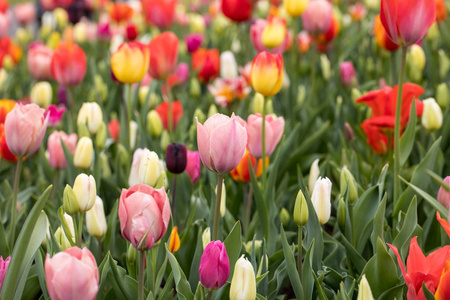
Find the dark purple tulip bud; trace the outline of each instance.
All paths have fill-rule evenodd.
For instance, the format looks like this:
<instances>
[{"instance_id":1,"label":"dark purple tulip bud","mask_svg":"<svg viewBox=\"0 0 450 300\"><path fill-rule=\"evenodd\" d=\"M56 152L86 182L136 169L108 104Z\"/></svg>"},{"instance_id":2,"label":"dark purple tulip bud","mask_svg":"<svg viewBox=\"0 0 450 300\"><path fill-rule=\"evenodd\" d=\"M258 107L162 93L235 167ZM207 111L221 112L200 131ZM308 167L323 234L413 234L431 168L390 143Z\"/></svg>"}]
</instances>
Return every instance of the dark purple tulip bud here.
<instances>
[{"instance_id":1,"label":"dark purple tulip bud","mask_svg":"<svg viewBox=\"0 0 450 300\"><path fill-rule=\"evenodd\" d=\"M185 145L178 143L172 143L170 144L169 144L166 150L166 164L167 168L171 173L178 174L182 173L185 169L187 164L187 149Z\"/></svg>"},{"instance_id":2,"label":"dark purple tulip bud","mask_svg":"<svg viewBox=\"0 0 450 300\"><path fill-rule=\"evenodd\" d=\"M58 103L67 107L68 106L68 102L67 89L62 85L60 85L57 91Z\"/></svg>"}]
</instances>

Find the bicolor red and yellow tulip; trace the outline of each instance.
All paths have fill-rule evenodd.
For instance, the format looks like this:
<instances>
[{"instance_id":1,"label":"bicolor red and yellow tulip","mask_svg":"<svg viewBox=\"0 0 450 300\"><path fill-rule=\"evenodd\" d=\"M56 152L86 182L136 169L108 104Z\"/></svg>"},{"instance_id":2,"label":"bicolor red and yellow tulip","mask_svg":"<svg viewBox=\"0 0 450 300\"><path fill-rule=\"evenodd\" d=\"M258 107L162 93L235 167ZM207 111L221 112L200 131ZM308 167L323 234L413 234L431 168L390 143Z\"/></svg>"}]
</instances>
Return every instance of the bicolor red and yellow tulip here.
<instances>
[{"instance_id":1,"label":"bicolor red and yellow tulip","mask_svg":"<svg viewBox=\"0 0 450 300\"><path fill-rule=\"evenodd\" d=\"M255 91L265 96L272 96L276 94L281 88L283 80L283 57L279 54L271 54L267 52L263 51L258 54L253 60L252 64L251 79L251 84Z\"/></svg>"},{"instance_id":2,"label":"bicolor red and yellow tulip","mask_svg":"<svg viewBox=\"0 0 450 300\"><path fill-rule=\"evenodd\" d=\"M197 50L192 54L192 69L197 72L197 77L202 83L207 83L218 76L220 71L220 55L218 49L207 49L201 48Z\"/></svg>"}]
</instances>

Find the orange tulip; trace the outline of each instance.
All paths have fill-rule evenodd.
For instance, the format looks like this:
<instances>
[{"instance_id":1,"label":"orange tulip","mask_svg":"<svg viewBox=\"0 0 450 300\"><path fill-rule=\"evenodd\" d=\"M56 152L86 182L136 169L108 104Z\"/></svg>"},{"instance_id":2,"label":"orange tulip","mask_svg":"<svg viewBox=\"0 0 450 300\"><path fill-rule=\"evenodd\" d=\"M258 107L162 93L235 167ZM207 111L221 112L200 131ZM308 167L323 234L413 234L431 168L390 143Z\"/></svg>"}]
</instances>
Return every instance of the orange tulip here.
<instances>
[{"instance_id":1,"label":"orange tulip","mask_svg":"<svg viewBox=\"0 0 450 300\"><path fill-rule=\"evenodd\" d=\"M399 47L399 45L398 45L391 40L388 36L381 22L380 15L375 16L374 27L374 33L376 42L378 46L385 50L390 51L396 51Z\"/></svg>"},{"instance_id":2,"label":"orange tulip","mask_svg":"<svg viewBox=\"0 0 450 300\"><path fill-rule=\"evenodd\" d=\"M16 104L17 103L13 100L3 99L4 100L0 100L0 156L4 159L11 162L15 162L17 161L17 157L13 154L11 152L8 147L6 143L6 139L5 135L4 124L6 117L7 114L13 109Z\"/></svg>"},{"instance_id":3,"label":"orange tulip","mask_svg":"<svg viewBox=\"0 0 450 300\"><path fill-rule=\"evenodd\" d=\"M16 105L16 101L7 99L4 99L0 100L0 123L3 124L4 124L6 116L14 107Z\"/></svg>"},{"instance_id":4,"label":"orange tulip","mask_svg":"<svg viewBox=\"0 0 450 300\"><path fill-rule=\"evenodd\" d=\"M169 249L172 253L177 252L180 247L180 238L178 234L178 231L177 226L174 226L173 228L170 236Z\"/></svg>"},{"instance_id":5,"label":"orange tulip","mask_svg":"<svg viewBox=\"0 0 450 300\"><path fill-rule=\"evenodd\" d=\"M445 21L446 19L447 13L446 6L444 0L435 0L436 8L436 21Z\"/></svg>"},{"instance_id":6,"label":"orange tulip","mask_svg":"<svg viewBox=\"0 0 450 300\"><path fill-rule=\"evenodd\" d=\"M133 11L131 7L125 3L121 2L117 2L112 4L109 10L109 14L111 19L118 23L124 22L130 20L133 14Z\"/></svg>"},{"instance_id":7,"label":"orange tulip","mask_svg":"<svg viewBox=\"0 0 450 300\"><path fill-rule=\"evenodd\" d=\"M248 150L247 148L244 156L237 167L230 172L230 174L233 179L234 180L238 182L242 182L246 183L251 181L251 179L249 167L249 159L250 159L252 167L254 170L256 163L256 158L251 155ZM255 173L256 178L258 178L262 173L262 159L259 159L258 162ZM266 166L270 165L269 164L269 159L270 158L266 157Z\"/></svg>"}]
</instances>

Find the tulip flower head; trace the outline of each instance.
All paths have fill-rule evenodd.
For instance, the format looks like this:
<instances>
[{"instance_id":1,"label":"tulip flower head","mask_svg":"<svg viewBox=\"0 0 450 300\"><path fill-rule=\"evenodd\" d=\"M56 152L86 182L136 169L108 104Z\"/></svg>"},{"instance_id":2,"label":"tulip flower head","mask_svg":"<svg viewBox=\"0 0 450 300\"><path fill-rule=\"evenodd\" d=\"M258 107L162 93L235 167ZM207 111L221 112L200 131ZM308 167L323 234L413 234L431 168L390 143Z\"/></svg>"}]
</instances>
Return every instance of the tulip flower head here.
<instances>
[{"instance_id":1,"label":"tulip flower head","mask_svg":"<svg viewBox=\"0 0 450 300\"><path fill-rule=\"evenodd\" d=\"M223 14L228 18L233 21L240 22L247 21L251 17L253 6L253 1L249 0L221 0L221 9Z\"/></svg>"},{"instance_id":2,"label":"tulip flower head","mask_svg":"<svg viewBox=\"0 0 450 300\"><path fill-rule=\"evenodd\" d=\"M324 224L328 222L331 212L331 189L332 185L331 181L327 178L322 178L320 176L314 186L314 189L311 196L311 200L312 202L320 224Z\"/></svg>"},{"instance_id":3,"label":"tulip flower head","mask_svg":"<svg viewBox=\"0 0 450 300\"><path fill-rule=\"evenodd\" d=\"M167 229L170 218L170 206L168 198L164 188L156 189L144 184L137 184L128 189L123 189L119 201L119 209L118 213L119 217L122 236L127 240L138 250L147 250L153 247L153 245L163 237Z\"/></svg>"},{"instance_id":4,"label":"tulip flower head","mask_svg":"<svg viewBox=\"0 0 450 300\"><path fill-rule=\"evenodd\" d=\"M141 0L143 11L144 9L144 15L147 22L156 26L160 28L165 28L170 26L174 20L176 7L179 0Z\"/></svg>"},{"instance_id":5,"label":"tulip flower head","mask_svg":"<svg viewBox=\"0 0 450 300\"><path fill-rule=\"evenodd\" d=\"M251 180L250 172L249 167L249 160L250 160L252 168L255 168L257 160L254 156L252 156L248 150L247 148L244 156L238 166L230 172L230 174L233 179L234 180L238 182L250 182ZM262 159L258 159L258 164L256 168L255 175L257 179L262 173L262 163L263 163ZM266 168L269 164L269 159L270 158L266 157Z\"/></svg>"},{"instance_id":6,"label":"tulip flower head","mask_svg":"<svg viewBox=\"0 0 450 300\"><path fill-rule=\"evenodd\" d=\"M166 164L167 168L171 173L178 174L182 173L186 168L187 162L187 149L185 145L178 143L172 143L170 144L169 144L166 150Z\"/></svg>"},{"instance_id":7,"label":"tulip flower head","mask_svg":"<svg viewBox=\"0 0 450 300\"><path fill-rule=\"evenodd\" d=\"M172 128L174 131L176 127L178 123L183 115L183 107L181 102L177 100L171 102L172 114ZM169 128L169 120L168 122L169 116L169 105L168 101L163 101L159 106L155 108L155 110L159 115L161 119L163 125L166 130L170 129Z\"/></svg>"},{"instance_id":8,"label":"tulip flower head","mask_svg":"<svg viewBox=\"0 0 450 300\"><path fill-rule=\"evenodd\" d=\"M55 254L51 259L48 253L45 262L45 274L48 292L51 299L56 300L71 300L80 299L93 300L96 298L99 288L99 271L93 254L86 248L81 249L77 247L73 247L61 252Z\"/></svg>"},{"instance_id":9,"label":"tulip flower head","mask_svg":"<svg viewBox=\"0 0 450 300\"><path fill-rule=\"evenodd\" d=\"M4 258L0 256L0 291L1 291L6 274L10 261L11 257L7 257L6 259L2 259Z\"/></svg>"},{"instance_id":10,"label":"tulip flower head","mask_svg":"<svg viewBox=\"0 0 450 300\"><path fill-rule=\"evenodd\" d=\"M56 169L64 169L67 167L67 163L65 155L62 144L63 141L67 147L72 154L74 154L77 143L78 138L75 133L68 135L62 131L54 131L49 137L47 143L47 148L49 156L49 162L52 167Z\"/></svg>"},{"instance_id":11,"label":"tulip flower head","mask_svg":"<svg viewBox=\"0 0 450 300\"><path fill-rule=\"evenodd\" d=\"M52 79L51 66L50 68L53 54L53 50L49 48L42 43L38 42L34 42L29 46L27 54L27 60L28 70L35 80L48 80Z\"/></svg>"},{"instance_id":12,"label":"tulip flower head","mask_svg":"<svg viewBox=\"0 0 450 300\"><path fill-rule=\"evenodd\" d=\"M201 82L206 83L213 79L219 75L220 67L220 55L218 49L206 49L200 48L192 54L192 69L197 72L197 77Z\"/></svg>"},{"instance_id":13,"label":"tulip flower head","mask_svg":"<svg viewBox=\"0 0 450 300\"><path fill-rule=\"evenodd\" d=\"M271 54L266 51L261 52L253 59L251 75L251 83L255 91L265 96L272 96L279 92L281 88L283 80L283 57L279 54Z\"/></svg>"},{"instance_id":14,"label":"tulip flower head","mask_svg":"<svg viewBox=\"0 0 450 300\"><path fill-rule=\"evenodd\" d=\"M201 161L200 156L198 151L189 151L188 149L187 154L187 161L186 168L185 170L189 177L192 183L195 184L198 180L200 178L201 170Z\"/></svg>"},{"instance_id":15,"label":"tulip flower head","mask_svg":"<svg viewBox=\"0 0 450 300\"><path fill-rule=\"evenodd\" d=\"M94 237L99 238L103 237L106 233L107 229L107 225L105 215L103 203L102 199L100 197L96 196L95 204L91 209L86 212L86 227L88 231L89 235Z\"/></svg>"},{"instance_id":16,"label":"tulip flower head","mask_svg":"<svg viewBox=\"0 0 450 300\"><path fill-rule=\"evenodd\" d=\"M378 45L379 46L383 49L389 51L395 51L400 47L390 39L381 21L379 13L375 18L374 25L374 33L375 39Z\"/></svg>"},{"instance_id":17,"label":"tulip flower head","mask_svg":"<svg viewBox=\"0 0 450 300\"><path fill-rule=\"evenodd\" d=\"M297 17L301 16L306 9L308 4L309 0L284 0L283 3L286 11L289 15L293 17Z\"/></svg>"},{"instance_id":18,"label":"tulip flower head","mask_svg":"<svg viewBox=\"0 0 450 300\"><path fill-rule=\"evenodd\" d=\"M229 172L236 167L244 156L247 142L247 134L246 130L240 123L234 113L231 118L222 114L216 114L211 117L202 125L197 121L197 142L201 160L206 168L218 174L224 174Z\"/></svg>"},{"instance_id":19,"label":"tulip flower head","mask_svg":"<svg viewBox=\"0 0 450 300\"><path fill-rule=\"evenodd\" d=\"M169 31L160 34L153 38L150 42L149 47L151 55L150 58L149 72L152 77L159 80L164 80L170 75L174 73L176 68L178 57L178 38L174 33Z\"/></svg>"},{"instance_id":20,"label":"tulip flower head","mask_svg":"<svg viewBox=\"0 0 450 300\"><path fill-rule=\"evenodd\" d=\"M228 255L225 246L225 244L220 241L211 241L205 248L200 260L199 272L199 276L201 284L205 287L212 290L218 289L224 285L229 276L230 270L230 264Z\"/></svg>"},{"instance_id":21,"label":"tulip flower head","mask_svg":"<svg viewBox=\"0 0 450 300\"><path fill-rule=\"evenodd\" d=\"M246 127L248 137L247 146L249 151L251 155L258 158L262 157L262 125L263 119L261 114L253 114L248 116ZM270 156L281 139L283 135L285 122L283 117L276 118L272 115L267 115L265 121L265 151L267 156Z\"/></svg>"},{"instance_id":22,"label":"tulip flower head","mask_svg":"<svg viewBox=\"0 0 450 300\"><path fill-rule=\"evenodd\" d=\"M381 11L380 16L381 22L384 27L389 38L395 43L403 47L417 43L426 35L427 31L436 20L436 11L435 0L418 0L414 1L404 0L381 0Z\"/></svg>"},{"instance_id":23,"label":"tulip flower head","mask_svg":"<svg viewBox=\"0 0 450 300\"><path fill-rule=\"evenodd\" d=\"M169 240L169 250L173 253L177 251L180 247L180 238L178 234L178 230L177 226L174 226L171 233Z\"/></svg>"},{"instance_id":24,"label":"tulip flower head","mask_svg":"<svg viewBox=\"0 0 450 300\"><path fill-rule=\"evenodd\" d=\"M442 126L443 122L443 114L441 109L436 100L432 98L428 98L428 99L423 100L423 106L422 125L426 130L431 131L439 130Z\"/></svg>"},{"instance_id":25,"label":"tulip flower head","mask_svg":"<svg viewBox=\"0 0 450 300\"><path fill-rule=\"evenodd\" d=\"M129 84L136 83L142 80L144 76L147 72L150 61L150 52L149 47L141 43L137 42L130 42L128 43L124 43L119 46L118 50L111 55L111 65L112 71L114 75L120 82Z\"/></svg>"},{"instance_id":26,"label":"tulip flower head","mask_svg":"<svg viewBox=\"0 0 450 300\"><path fill-rule=\"evenodd\" d=\"M264 46L270 48L274 48L279 46L284 42L287 31L286 28L286 20L281 18L275 17L269 17L266 25L263 31L262 36L262 42Z\"/></svg>"},{"instance_id":27,"label":"tulip flower head","mask_svg":"<svg viewBox=\"0 0 450 300\"><path fill-rule=\"evenodd\" d=\"M230 288L230 300L237 300L256 299L256 282L255 275L252 264L242 255L236 262Z\"/></svg>"},{"instance_id":28,"label":"tulip flower head","mask_svg":"<svg viewBox=\"0 0 450 300\"><path fill-rule=\"evenodd\" d=\"M329 1L325 0L310 0L302 16L303 25L304 29L310 33L315 35L319 34L324 33L328 30L331 24L332 20L332 5Z\"/></svg>"},{"instance_id":29,"label":"tulip flower head","mask_svg":"<svg viewBox=\"0 0 450 300\"><path fill-rule=\"evenodd\" d=\"M58 83L68 87L73 86L80 84L83 80L86 73L87 67L86 56L82 48L75 44L70 42L66 43L61 42L57 47L54 52L50 65L51 71L52 76Z\"/></svg>"}]
</instances>

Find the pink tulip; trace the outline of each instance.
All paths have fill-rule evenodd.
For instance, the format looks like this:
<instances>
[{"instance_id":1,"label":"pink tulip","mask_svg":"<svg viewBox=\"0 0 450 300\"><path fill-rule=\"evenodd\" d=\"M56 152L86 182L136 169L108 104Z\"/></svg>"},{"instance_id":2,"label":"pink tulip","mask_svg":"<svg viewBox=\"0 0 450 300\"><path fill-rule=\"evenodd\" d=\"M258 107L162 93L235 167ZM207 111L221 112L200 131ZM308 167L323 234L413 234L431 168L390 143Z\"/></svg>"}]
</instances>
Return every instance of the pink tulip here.
<instances>
[{"instance_id":1,"label":"pink tulip","mask_svg":"<svg viewBox=\"0 0 450 300\"><path fill-rule=\"evenodd\" d=\"M189 78L189 66L185 63L179 63L177 67L175 72L175 76L180 80L179 84L182 85L186 83Z\"/></svg>"},{"instance_id":2,"label":"pink tulip","mask_svg":"<svg viewBox=\"0 0 450 300\"><path fill-rule=\"evenodd\" d=\"M49 162L52 167L56 169L64 169L67 167L67 163L65 155L61 141L64 142L72 154L74 154L78 138L77 134L73 133L69 135L62 131L54 131L48 138L47 146L49 157Z\"/></svg>"},{"instance_id":3,"label":"pink tulip","mask_svg":"<svg viewBox=\"0 0 450 300\"><path fill-rule=\"evenodd\" d=\"M229 276L230 270L230 264L226 249L224 244L220 241L211 241L206 247L201 257L199 269L199 276L201 284L205 287L209 289L214 290L219 288L224 285L227 280Z\"/></svg>"},{"instance_id":4,"label":"pink tulip","mask_svg":"<svg viewBox=\"0 0 450 300\"><path fill-rule=\"evenodd\" d=\"M202 125L197 121L197 139L198 147L201 159L206 168L219 174L224 174L230 172L239 164L245 153L247 141L247 133L245 129L239 122L234 114L230 117L222 114L216 114L211 117Z\"/></svg>"},{"instance_id":5,"label":"pink tulip","mask_svg":"<svg viewBox=\"0 0 450 300\"><path fill-rule=\"evenodd\" d=\"M119 217L122 236L132 244L137 250L147 250L153 247L153 245L163 237L167 229L171 214L169 201L164 188L159 189L155 189L144 184L137 184L128 189L123 189L120 197L118 213ZM140 244L141 240L148 231L147 239Z\"/></svg>"},{"instance_id":6,"label":"pink tulip","mask_svg":"<svg viewBox=\"0 0 450 300\"><path fill-rule=\"evenodd\" d=\"M27 59L28 69L33 78L37 80L48 80L53 78L51 73L51 69L50 67L53 54L53 50L44 44L40 42L35 42L30 45L28 50Z\"/></svg>"},{"instance_id":7,"label":"pink tulip","mask_svg":"<svg viewBox=\"0 0 450 300\"><path fill-rule=\"evenodd\" d=\"M189 177L192 183L195 184L198 180L200 176L201 172L201 163L200 156L198 151L189 151L188 149L187 156L187 163L186 168L185 170Z\"/></svg>"},{"instance_id":8,"label":"pink tulip","mask_svg":"<svg viewBox=\"0 0 450 300\"><path fill-rule=\"evenodd\" d=\"M8 32L10 28L11 20L11 18L9 14L0 12L0 38L8 36Z\"/></svg>"},{"instance_id":9,"label":"pink tulip","mask_svg":"<svg viewBox=\"0 0 450 300\"><path fill-rule=\"evenodd\" d=\"M247 146L251 155L258 158L262 157L262 114L253 114L248 116L246 130L247 128L248 140ZM267 156L270 156L279 142L283 134L285 122L283 117L274 118L272 115L267 115L265 121L265 151Z\"/></svg>"},{"instance_id":10,"label":"pink tulip","mask_svg":"<svg viewBox=\"0 0 450 300\"><path fill-rule=\"evenodd\" d=\"M14 14L19 23L24 24L24 25L33 22L36 16L36 8L34 3L30 2L26 2L24 3L20 3L14 6Z\"/></svg>"},{"instance_id":11,"label":"pink tulip","mask_svg":"<svg viewBox=\"0 0 450 300\"><path fill-rule=\"evenodd\" d=\"M449 209L450 207L450 192L448 192L442 187L440 187L437 196L437 200L447 209ZM450 185L450 176L447 176L444 180L444 182L448 185Z\"/></svg>"},{"instance_id":12,"label":"pink tulip","mask_svg":"<svg viewBox=\"0 0 450 300\"><path fill-rule=\"evenodd\" d=\"M303 25L304 29L313 34L318 34L325 33L329 28L331 24L332 20L332 5L329 1L325 0L311 0L302 16Z\"/></svg>"},{"instance_id":13,"label":"pink tulip","mask_svg":"<svg viewBox=\"0 0 450 300\"><path fill-rule=\"evenodd\" d=\"M423 39L429 28L436 20L436 7L435 0L417 0L413 1L407 0L381 0L381 9L380 16L381 22L391 40L395 43L402 46L408 46L416 43Z\"/></svg>"},{"instance_id":14,"label":"pink tulip","mask_svg":"<svg viewBox=\"0 0 450 300\"><path fill-rule=\"evenodd\" d=\"M34 104L27 104L17 103L13 110L6 116L5 123L5 134L7 146L13 154L19 157L28 156L35 153L38 150L46 132L48 121L48 115L45 117L45 110Z\"/></svg>"},{"instance_id":15,"label":"pink tulip","mask_svg":"<svg viewBox=\"0 0 450 300\"><path fill-rule=\"evenodd\" d=\"M340 65L340 79L341 81L344 86L352 88L357 86L358 82L356 75L356 71L352 62L345 61L347 62L342 62Z\"/></svg>"},{"instance_id":16,"label":"pink tulip","mask_svg":"<svg viewBox=\"0 0 450 300\"><path fill-rule=\"evenodd\" d=\"M94 257L90 251L86 248L81 249L77 247L73 247L58 253L51 258L47 255L45 262L45 274L47 283L47 287L49 295L52 300L73 300L80 299L91 300L95 299L99 289L99 271Z\"/></svg>"},{"instance_id":17,"label":"pink tulip","mask_svg":"<svg viewBox=\"0 0 450 300\"><path fill-rule=\"evenodd\" d=\"M5 261L0 255L0 293L2 288L5 276L10 262L10 260L12 258L8 257Z\"/></svg>"},{"instance_id":18,"label":"pink tulip","mask_svg":"<svg viewBox=\"0 0 450 300\"><path fill-rule=\"evenodd\" d=\"M176 7L179 0L141 0L142 6L144 11L144 15L147 21L148 22L160 28L169 27L172 23L175 16Z\"/></svg>"},{"instance_id":19,"label":"pink tulip","mask_svg":"<svg viewBox=\"0 0 450 300\"><path fill-rule=\"evenodd\" d=\"M189 53L193 53L194 52L200 48L203 42L204 38L202 34L200 33L191 33L193 34L188 34L185 38L187 49Z\"/></svg>"}]
</instances>

